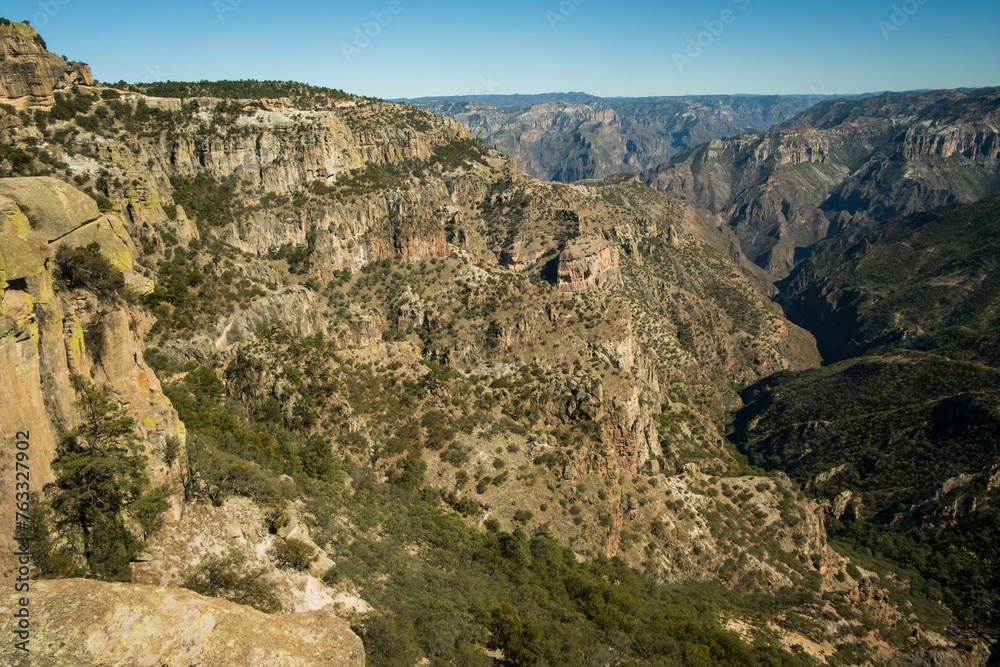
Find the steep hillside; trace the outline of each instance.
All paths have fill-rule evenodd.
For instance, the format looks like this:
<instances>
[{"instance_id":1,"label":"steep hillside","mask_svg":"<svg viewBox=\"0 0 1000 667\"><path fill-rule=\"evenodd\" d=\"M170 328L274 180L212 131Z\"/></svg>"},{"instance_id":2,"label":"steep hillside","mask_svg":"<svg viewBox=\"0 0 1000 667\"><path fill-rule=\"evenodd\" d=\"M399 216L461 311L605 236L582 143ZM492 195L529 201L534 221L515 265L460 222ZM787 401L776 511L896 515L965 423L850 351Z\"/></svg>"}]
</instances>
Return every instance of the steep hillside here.
<instances>
[{"instance_id":1,"label":"steep hillside","mask_svg":"<svg viewBox=\"0 0 1000 667\"><path fill-rule=\"evenodd\" d=\"M995 642L1000 630L1000 603L996 564L1000 539L1000 454L994 437L1000 421L1000 375L995 369L920 352L890 357L866 357L799 374L780 374L755 386L745 394L747 405L738 416L736 436L756 465L786 471L816 499L825 502L830 535L857 550L854 557L861 566L879 570L892 562L909 580L910 587L926 600L943 599L960 617ZM865 562L866 551L884 562Z\"/></svg>"},{"instance_id":2,"label":"steep hillside","mask_svg":"<svg viewBox=\"0 0 1000 667\"><path fill-rule=\"evenodd\" d=\"M817 500L825 502L833 519L827 525L832 537L911 572L912 585L932 598L943 598L963 619L994 642L1000 631L995 560L1000 528L997 493L1000 458L994 435L1000 418L996 344L998 327L995 276L998 197L994 195L973 204L955 205L896 218L821 242L784 283L790 317L815 330L826 360L846 360L821 370L776 375L747 390L737 421L736 438L755 464L789 473Z\"/></svg>"},{"instance_id":3,"label":"steep hillside","mask_svg":"<svg viewBox=\"0 0 1000 667\"><path fill-rule=\"evenodd\" d=\"M824 98L819 96L696 96L665 98L600 98L573 93L564 95L522 96L481 96L477 97L405 100L409 104L455 120L495 148L515 158L519 168L540 179L571 182L651 169L674 156L709 140L733 136L751 130L765 130L794 116Z\"/></svg>"},{"instance_id":4,"label":"steep hillside","mask_svg":"<svg viewBox=\"0 0 1000 667\"><path fill-rule=\"evenodd\" d=\"M777 277L785 277L811 245L824 238L869 220L882 222L892 217L952 203L969 203L1000 188L998 121L1000 117L1000 92L996 89L887 94L860 100L824 101L770 132L745 134L734 139L709 142L645 174L645 181L658 189L723 215L735 232L747 257Z\"/></svg>"},{"instance_id":5,"label":"steep hillside","mask_svg":"<svg viewBox=\"0 0 1000 667\"><path fill-rule=\"evenodd\" d=\"M977 359L994 366L998 363L997 334L1000 330L997 265L1000 230L1000 197L993 195L973 204L950 206L888 220L880 225L862 227L817 244L811 257L798 266L791 276L780 284L790 319L815 332L823 357L831 362L879 350L901 347L940 351L953 357Z\"/></svg>"}]
</instances>

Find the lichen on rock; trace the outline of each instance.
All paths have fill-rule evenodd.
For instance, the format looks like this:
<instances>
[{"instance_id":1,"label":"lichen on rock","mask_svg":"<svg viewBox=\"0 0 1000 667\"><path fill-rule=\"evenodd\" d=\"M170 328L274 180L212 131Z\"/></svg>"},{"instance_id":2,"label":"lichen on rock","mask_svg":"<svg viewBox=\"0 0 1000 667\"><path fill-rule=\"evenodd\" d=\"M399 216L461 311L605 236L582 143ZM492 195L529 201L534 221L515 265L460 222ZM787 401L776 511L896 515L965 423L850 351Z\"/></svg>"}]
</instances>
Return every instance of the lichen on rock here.
<instances>
[{"instance_id":1,"label":"lichen on rock","mask_svg":"<svg viewBox=\"0 0 1000 667\"><path fill-rule=\"evenodd\" d=\"M152 667L162 665L239 665L249 667L308 667L324 665L363 667L365 648L346 622L324 610L273 616L220 599L204 597L185 589L71 579L33 583L30 596L31 632L28 655L20 655L9 639L0 648L0 660L6 665L131 665ZM0 600L0 614L9 619L19 607L17 595L5 594Z\"/></svg>"}]
</instances>

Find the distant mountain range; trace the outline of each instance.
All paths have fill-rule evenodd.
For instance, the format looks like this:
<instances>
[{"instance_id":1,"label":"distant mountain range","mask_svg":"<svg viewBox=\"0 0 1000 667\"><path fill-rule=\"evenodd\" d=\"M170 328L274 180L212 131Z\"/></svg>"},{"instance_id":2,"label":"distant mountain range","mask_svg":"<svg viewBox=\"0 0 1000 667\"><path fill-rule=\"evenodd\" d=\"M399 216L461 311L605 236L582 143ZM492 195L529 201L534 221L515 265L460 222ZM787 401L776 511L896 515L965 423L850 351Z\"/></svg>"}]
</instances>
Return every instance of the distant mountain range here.
<instances>
[{"instance_id":1,"label":"distant mountain range","mask_svg":"<svg viewBox=\"0 0 1000 667\"><path fill-rule=\"evenodd\" d=\"M630 98L603 98L577 92L534 95L482 95L399 100L414 106L455 120L492 146L514 157L521 169L540 179L568 182L650 169L704 142L756 130L766 130L829 98L818 95L781 96L737 95Z\"/></svg>"},{"instance_id":2,"label":"distant mountain range","mask_svg":"<svg viewBox=\"0 0 1000 667\"><path fill-rule=\"evenodd\" d=\"M826 100L772 130L744 134L733 139L711 141L644 174L644 180L655 188L721 215L736 234L747 257L776 277L786 276L813 244L829 235L869 220L879 221L941 205L972 202L1000 189L1000 88L886 94L859 100Z\"/></svg>"},{"instance_id":3,"label":"distant mountain range","mask_svg":"<svg viewBox=\"0 0 1000 667\"><path fill-rule=\"evenodd\" d=\"M1000 188L997 166L997 89L866 94L835 98L815 95L783 96L738 95L631 98L602 98L578 92L531 95L482 95L413 99L406 103L457 121L491 145L515 158L520 168L541 179L570 182L640 171L647 184L721 216L740 240L741 249L750 260L778 279L787 275L813 244L834 232L867 219L882 220L948 203L971 202Z\"/></svg>"}]
</instances>

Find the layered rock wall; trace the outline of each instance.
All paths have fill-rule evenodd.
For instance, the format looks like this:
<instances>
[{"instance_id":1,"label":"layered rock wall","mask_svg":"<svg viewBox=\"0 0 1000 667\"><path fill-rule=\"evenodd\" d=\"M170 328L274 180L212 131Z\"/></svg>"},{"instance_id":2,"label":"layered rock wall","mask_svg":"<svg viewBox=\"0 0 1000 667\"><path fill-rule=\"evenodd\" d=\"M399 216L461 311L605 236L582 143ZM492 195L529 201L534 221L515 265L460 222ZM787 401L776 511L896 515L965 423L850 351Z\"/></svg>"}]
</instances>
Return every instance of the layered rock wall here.
<instances>
[{"instance_id":1,"label":"layered rock wall","mask_svg":"<svg viewBox=\"0 0 1000 667\"><path fill-rule=\"evenodd\" d=\"M93 85L94 81L89 67L82 63L67 62L48 52L43 41L34 28L26 23L13 23L0 21L0 103L9 104L18 109L49 108L55 103L54 92L66 89L74 85Z\"/></svg>"}]
</instances>

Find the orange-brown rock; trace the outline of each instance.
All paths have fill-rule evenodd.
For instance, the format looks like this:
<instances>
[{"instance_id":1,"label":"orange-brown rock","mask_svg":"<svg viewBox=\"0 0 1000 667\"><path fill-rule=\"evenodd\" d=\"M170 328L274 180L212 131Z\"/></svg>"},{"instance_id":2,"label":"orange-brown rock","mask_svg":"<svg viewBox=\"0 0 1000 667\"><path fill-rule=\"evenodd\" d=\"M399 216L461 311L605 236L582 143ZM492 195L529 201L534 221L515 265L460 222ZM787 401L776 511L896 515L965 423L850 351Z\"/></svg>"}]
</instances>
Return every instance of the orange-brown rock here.
<instances>
[{"instance_id":1,"label":"orange-brown rock","mask_svg":"<svg viewBox=\"0 0 1000 667\"><path fill-rule=\"evenodd\" d=\"M152 317L136 307L103 301L84 291L56 293L54 286L52 257L56 252L49 239L96 241L106 256L124 269L131 266L131 242L119 218L100 216L93 200L68 185L50 178L13 178L0 180L0 235L0 429L0 468L14 470L17 432L28 434L31 491L39 491L54 479L50 465L56 453L57 432L73 427L80 418L73 403L76 397L69 378L75 373L106 389L132 416L150 459L148 473L155 484L167 483L176 514L182 467L155 454L172 438L184 445L184 429L152 370L144 363L144 337L153 324ZM0 504L0 573L9 573L14 566L13 553L14 503ZM89 350L83 331L100 326L105 343L103 350ZM13 499L15 480L13 475L0 477L0 494Z\"/></svg>"},{"instance_id":2,"label":"orange-brown rock","mask_svg":"<svg viewBox=\"0 0 1000 667\"><path fill-rule=\"evenodd\" d=\"M618 251L610 242L602 238L580 238L572 243L559 255L558 284L561 289L573 291L582 291L617 285L620 281L618 266Z\"/></svg>"}]
</instances>

